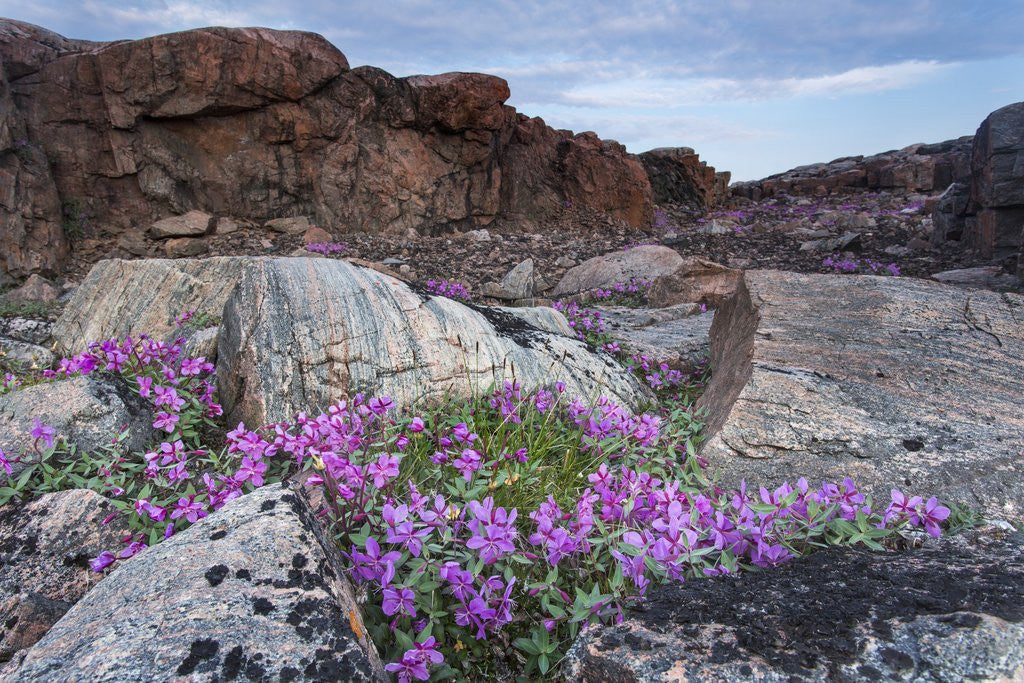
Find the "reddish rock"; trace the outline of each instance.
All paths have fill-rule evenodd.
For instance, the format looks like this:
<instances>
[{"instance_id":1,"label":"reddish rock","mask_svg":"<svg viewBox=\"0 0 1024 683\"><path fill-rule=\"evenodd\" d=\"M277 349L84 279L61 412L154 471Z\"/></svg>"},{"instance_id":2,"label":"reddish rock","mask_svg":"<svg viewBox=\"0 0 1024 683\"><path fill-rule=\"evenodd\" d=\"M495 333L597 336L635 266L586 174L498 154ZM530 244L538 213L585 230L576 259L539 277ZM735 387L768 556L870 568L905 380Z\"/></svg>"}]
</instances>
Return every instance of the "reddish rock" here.
<instances>
[{"instance_id":1,"label":"reddish rock","mask_svg":"<svg viewBox=\"0 0 1024 683\"><path fill-rule=\"evenodd\" d=\"M7 303L52 302L56 300L60 294L58 287L48 280L34 273L19 287L1 296L0 301Z\"/></svg>"},{"instance_id":2,"label":"reddish rock","mask_svg":"<svg viewBox=\"0 0 1024 683\"><path fill-rule=\"evenodd\" d=\"M718 306L733 295L739 286L742 278L742 272L707 260L690 257L683 260L682 264L671 273L654 279L654 283L649 292L649 301L652 307L667 307L690 302Z\"/></svg>"},{"instance_id":3,"label":"reddish rock","mask_svg":"<svg viewBox=\"0 0 1024 683\"><path fill-rule=\"evenodd\" d=\"M0 104L0 152L23 138L28 146L20 155L0 155L0 210L18 218L4 222L5 271L17 275L59 267L67 251L61 235L61 202L87 218L97 238L115 241L124 232L164 216L196 210L260 223L282 216L304 216L335 235L350 231L402 234L411 229L432 234L483 227L500 215L535 223L563 211L566 203L612 216L639 228L651 225L651 186L639 161L616 142L551 129L503 104L510 91L502 79L482 74L462 73L396 78L372 66L351 69L341 52L315 34L259 29L201 29L132 41L98 44L69 41L37 28L0 20L0 63L15 75Z\"/></svg>"},{"instance_id":4,"label":"reddish rock","mask_svg":"<svg viewBox=\"0 0 1024 683\"><path fill-rule=\"evenodd\" d=\"M303 235L303 244L330 243L333 239L330 233L316 226L312 226L307 229Z\"/></svg>"},{"instance_id":5,"label":"reddish rock","mask_svg":"<svg viewBox=\"0 0 1024 683\"><path fill-rule=\"evenodd\" d=\"M803 166L757 181L737 183L730 187L732 195L756 200L781 194L818 196L847 193L853 190L884 190L908 193L921 192L942 192L952 181L968 176L971 152L971 136L934 144L918 144L868 157L858 156L841 158L830 162Z\"/></svg>"}]
</instances>

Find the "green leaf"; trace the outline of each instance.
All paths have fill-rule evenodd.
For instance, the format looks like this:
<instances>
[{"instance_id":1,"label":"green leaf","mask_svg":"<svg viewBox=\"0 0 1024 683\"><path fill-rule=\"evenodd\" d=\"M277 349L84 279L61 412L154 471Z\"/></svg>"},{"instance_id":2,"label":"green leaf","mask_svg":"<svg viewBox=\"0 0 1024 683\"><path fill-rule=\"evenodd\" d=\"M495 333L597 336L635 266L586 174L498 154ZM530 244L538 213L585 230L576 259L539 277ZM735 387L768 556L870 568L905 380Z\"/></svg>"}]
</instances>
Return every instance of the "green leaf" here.
<instances>
[{"instance_id":1,"label":"green leaf","mask_svg":"<svg viewBox=\"0 0 1024 683\"><path fill-rule=\"evenodd\" d=\"M520 637L513 641L513 645L517 648L529 654L534 655L540 654L540 650L532 640Z\"/></svg>"}]
</instances>

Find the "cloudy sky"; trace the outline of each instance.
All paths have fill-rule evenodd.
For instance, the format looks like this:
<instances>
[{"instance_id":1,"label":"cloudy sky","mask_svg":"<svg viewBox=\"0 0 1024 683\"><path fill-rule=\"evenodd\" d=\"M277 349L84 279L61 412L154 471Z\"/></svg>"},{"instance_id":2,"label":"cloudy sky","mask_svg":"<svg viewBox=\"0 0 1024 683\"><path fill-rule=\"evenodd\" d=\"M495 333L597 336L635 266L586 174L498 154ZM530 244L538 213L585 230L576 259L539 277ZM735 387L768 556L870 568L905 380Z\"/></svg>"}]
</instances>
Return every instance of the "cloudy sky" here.
<instances>
[{"instance_id":1,"label":"cloudy sky","mask_svg":"<svg viewBox=\"0 0 1024 683\"><path fill-rule=\"evenodd\" d=\"M799 165L854 154L870 154L919 142L934 142L972 133L989 111L1024 98L1024 0L686 0L535 2L528 0L381 0L357 3L317 0L294 3L277 0L77 0L0 0L0 15L39 24L70 37L103 40L129 38L210 25L259 26L320 32L343 51L352 65L373 64L398 75L480 70L509 80L512 105L555 126L617 139L635 153L658 146L691 146L719 170L732 170L735 179L755 179Z\"/></svg>"}]
</instances>

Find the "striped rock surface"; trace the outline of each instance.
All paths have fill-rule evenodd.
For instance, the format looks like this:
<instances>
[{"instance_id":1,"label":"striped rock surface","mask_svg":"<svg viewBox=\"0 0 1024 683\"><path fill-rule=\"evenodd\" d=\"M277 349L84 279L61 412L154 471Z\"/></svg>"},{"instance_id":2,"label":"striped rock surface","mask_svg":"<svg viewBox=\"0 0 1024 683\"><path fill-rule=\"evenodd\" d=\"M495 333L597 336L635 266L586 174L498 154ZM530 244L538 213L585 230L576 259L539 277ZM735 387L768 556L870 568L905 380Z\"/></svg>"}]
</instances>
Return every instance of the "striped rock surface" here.
<instances>
[{"instance_id":1,"label":"striped rock surface","mask_svg":"<svg viewBox=\"0 0 1024 683\"><path fill-rule=\"evenodd\" d=\"M315 411L357 393L391 396L401 407L447 396L468 396L485 391L492 383L515 379L527 390L563 381L569 393L591 399L602 393L632 409L649 397L647 390L609 355L592 353L583 343L566 335L569 331L561 315L551 310L516 311L465 304L419 292L395 278L337 260L305 258L255 260L242 274L239 285L225 306L218 347L219 392L230 421L253 425L290 418L297 411Z\"/></svg>"},{"instance_id":2,"label":"striped rock surface","mask_svg":"<svg viewBox=\"0 0 1024 683\"><path fill-rule=\"evenodd\" d=\"M88 342L123 336L145 334L158 339L176 335L175 318L188 309L219 318L225 301L235 287L241 269L252 257L214 257L205 259L186 259L104 260L95 265L79 287L52 329L53 339L63 348L72 352L83 351Z\"/></svg>"},{"instance_id":3,"label":"striped rock surface","mask_svg":"<svg viewBox=\"0 0 1024 683\"><path fill-rule=\"evenodd\" d=\"M808 275L778 271L745 271L738 292L717 311L710 333L713 376L699 404L707 410L703 455L724 483L774 486L804 476L813 483L850 478L886 505L893 487L968 505L991 516L1020 521L1024 516L1024 297L1016 294L969 290L918 279L852 275Z\"/></svg>"}]
</instances>

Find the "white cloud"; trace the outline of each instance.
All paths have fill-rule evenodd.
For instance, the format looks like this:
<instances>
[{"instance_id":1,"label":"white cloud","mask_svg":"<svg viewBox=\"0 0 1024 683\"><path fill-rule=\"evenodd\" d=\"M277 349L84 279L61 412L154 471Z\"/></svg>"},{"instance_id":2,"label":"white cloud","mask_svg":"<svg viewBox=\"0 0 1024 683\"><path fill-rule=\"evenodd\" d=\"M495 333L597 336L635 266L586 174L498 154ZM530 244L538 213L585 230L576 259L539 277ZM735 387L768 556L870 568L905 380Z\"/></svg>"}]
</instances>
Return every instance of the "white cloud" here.
<instances>
[{"instance_id":1,"label":"white cloud","mask_svg":"<svg viewBox=\"0 0 1024 683\"><path fill-rule=\"evenodd\" d=\"M809 77L776 79L696 78L669 79L665 78L622 79L566 89L560 93L560 100L567 105L593 107L672 108L698 104L821 96L834 97L842 95L896 90L933 78L956 64L934 61L911 60L887 65L854 68L840 73Z\"/></svg>"}]
</instances>

